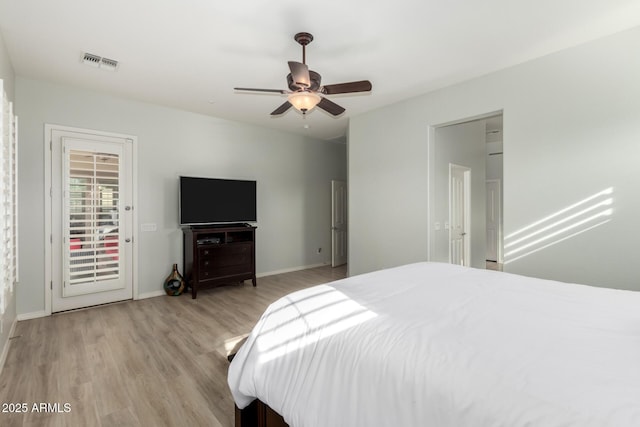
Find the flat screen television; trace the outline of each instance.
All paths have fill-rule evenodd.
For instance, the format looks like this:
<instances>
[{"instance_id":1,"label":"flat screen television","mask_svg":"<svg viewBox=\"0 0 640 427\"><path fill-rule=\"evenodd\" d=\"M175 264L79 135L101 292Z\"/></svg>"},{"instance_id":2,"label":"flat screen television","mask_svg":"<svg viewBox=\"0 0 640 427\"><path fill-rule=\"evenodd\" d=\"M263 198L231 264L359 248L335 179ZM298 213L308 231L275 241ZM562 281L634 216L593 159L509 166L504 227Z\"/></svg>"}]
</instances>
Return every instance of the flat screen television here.
<instances>
[{"instance_id":1,"label":"flat screen television","mask_svg":"<svg viewBox=\"0 0 640 427\"><path fill-rule=\"evenodd\" d=\"M234 223L251 222L257 221L256 208L256 181L246 180L225 179L179 176L179 213L181 225L200 225Z\"/></svg>"}]
</instances>

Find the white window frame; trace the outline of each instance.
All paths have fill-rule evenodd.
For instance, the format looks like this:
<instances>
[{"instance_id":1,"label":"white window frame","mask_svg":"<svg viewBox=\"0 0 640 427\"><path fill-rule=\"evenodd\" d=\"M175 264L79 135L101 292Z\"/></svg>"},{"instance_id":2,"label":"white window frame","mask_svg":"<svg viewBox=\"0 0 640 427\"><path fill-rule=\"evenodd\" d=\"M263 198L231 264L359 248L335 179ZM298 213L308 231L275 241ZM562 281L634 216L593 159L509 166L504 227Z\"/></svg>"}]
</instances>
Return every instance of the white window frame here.
<instances>
[{"instance_id":1,"label":"white window frame","mask_svg":"<svg viewBox=\"0 0 640 427\"><path fill-rule=\"evenodd\" d=\"M13 103L9 102L3 86L3 80L0 78L0 240L2 244L0 252L0 316L4 315L6 309L13 296L15 287L18 282L18 198L17 175L18 170L17 157L18 150L17 139L18 135L17 124L17 118L13 111Z\"/></svg>"}]
</instances>

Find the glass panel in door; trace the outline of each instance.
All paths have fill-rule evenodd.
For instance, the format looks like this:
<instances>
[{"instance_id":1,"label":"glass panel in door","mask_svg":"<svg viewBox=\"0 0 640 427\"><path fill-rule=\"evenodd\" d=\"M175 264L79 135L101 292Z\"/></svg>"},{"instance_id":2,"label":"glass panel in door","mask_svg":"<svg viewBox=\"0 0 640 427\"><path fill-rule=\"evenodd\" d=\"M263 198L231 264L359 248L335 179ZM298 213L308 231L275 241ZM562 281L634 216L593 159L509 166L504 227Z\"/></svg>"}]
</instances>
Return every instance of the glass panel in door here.
<instances>
[{"instance_id":1,"label":"glass panel in door","mask_svg":"<svg viewBox=\"0 0 640 427\"><path fill-rule=\"evenodd\" d=\"M112 289L120 287L120 254L121 250L119 208L120 196L120 155L116 153L103 153L65 147L64 213L63 217L65 232L65 264L64 295L75 295Z\"/></svg>"}]
</instances>

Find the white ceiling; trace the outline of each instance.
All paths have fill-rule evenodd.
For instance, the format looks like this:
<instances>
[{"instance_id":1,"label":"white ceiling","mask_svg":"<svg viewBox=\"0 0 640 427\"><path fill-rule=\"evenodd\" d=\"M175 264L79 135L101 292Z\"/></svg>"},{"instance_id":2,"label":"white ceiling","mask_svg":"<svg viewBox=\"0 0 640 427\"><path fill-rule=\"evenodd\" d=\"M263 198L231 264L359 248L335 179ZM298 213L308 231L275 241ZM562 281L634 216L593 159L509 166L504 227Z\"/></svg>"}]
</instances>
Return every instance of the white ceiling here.
<instances>
[{"instance_id":1,"label":"white ceiling","mask_svg":"<svg viewBox=\"0 0 640 427\"><path fill-rule=\"evenodd\" d=\"M603 36L640 25L640 1L634 0L326 0L316 3L288 0L254 1L190 0L0 0L0 29L16 75L109 93L114 95L326 139L343 137L349 117L416 95L504 68ZM301 47L292 39L295 32L311 32L315 39L307 48L307 64L322 75L324 85L366 79L373 82L371 94L336 95L329 98L348 110L337 119L316 108L305 117L293 109L277 119L268 114L285 101L284 95L234 93L233 86L286 89L287 60L301 61ZM118 71L111 72L82 65L80 58L84 51L120 61Z\"/></svg>"}]
</instances>

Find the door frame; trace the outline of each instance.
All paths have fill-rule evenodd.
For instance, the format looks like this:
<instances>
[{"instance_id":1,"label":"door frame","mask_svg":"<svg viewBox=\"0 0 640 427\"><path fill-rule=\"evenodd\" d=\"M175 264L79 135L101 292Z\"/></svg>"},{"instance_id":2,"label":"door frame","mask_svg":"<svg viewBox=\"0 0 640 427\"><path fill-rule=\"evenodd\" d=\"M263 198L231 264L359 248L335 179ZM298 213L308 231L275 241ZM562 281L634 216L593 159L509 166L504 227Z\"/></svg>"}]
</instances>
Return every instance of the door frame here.
<instances>
[{"instance_id":1,"label":"door frame","mask_svg":"<svg viewBox=\"0 0 640 427\"><path fill-rule=\"evenodd\" d=\"M138 198L137 165L137 136L82 128L58 125L45 123L43 143L44 153L44 214L45 218L44 229L45 264L44 273L44 292L45 302L44 313L47 317L52 314L52 287L53 279L52 274L53 252L52 242L53 224L52 201L52 131L72 132L127 139L131 141L132 147L132 156L131 160L132 170L132 205L133 209L132 216L132 272L133 300L139 299L138 278L138 268L137 264L138 256L138 208L137 204Z\"/></svg>"},{"instance_id":2,"label":"door frame","mask_svg":"<svg viewBox=\"0 0 640 427\"><path fill-rule=\"evenodd\" d=\"M331 255L331 264L333 268L348 263L348 211L347 213L348 199L347 185L346 181L340 180L332 180L331 183ZM343 207L345 212L344 219L344 223L345 225L343 230L338 229L335 224L336 208L335 210L336 197L335 190L338 185L344 189L345 198ZM337 236L339 231L345 233L345 248L344 262L336 256Z\"/></svg>"},{"instance_id":3,"label":"door frame","mask_svg":"<svg viewBox=\"0 0 640 427\"><path fill-rule=\"evenodd\" d=\"M426 124L427 142L427 157L426 162L428 171L427 174L427 193L428 205L426 218L428 226L426 232L427 240L426 244L427 260L432 262L436 251L436 240L437 230L434 221L436 221L435 206L443 201L436 199L436 177L435 173L436 167L436 159L437 143L436 130L442 127L466 123L472 121L484 119L499 115L506 116L504 107L497 110L465 117L452 119L445 121ZM503 144L505 143L503 137Z\"/></svg>"},{"instance_id":4,"label":"door frame","mask_svg":"<svg viewBox=\"0 0 640 427\"><path fill-rule=\"evenodd\" d=\"M331 183L331 267L337 267L346 264L349 260L348 228L349 228L348 222L349 216L347 211L348 201L347 182L340 180L332 180ZM344 200L342 200L344 212L344 227L341 229L336 226L336 188L339 186L343 188ZM340 232L344 233L344 258L339 258L336 253L336 249L338 241L338 233Z\"/></svg>"}]
</instances>

